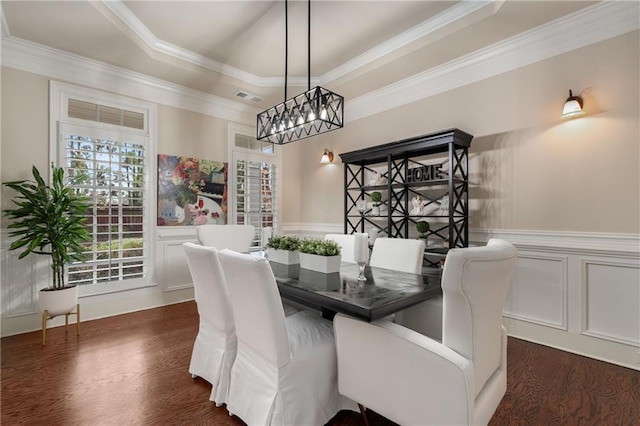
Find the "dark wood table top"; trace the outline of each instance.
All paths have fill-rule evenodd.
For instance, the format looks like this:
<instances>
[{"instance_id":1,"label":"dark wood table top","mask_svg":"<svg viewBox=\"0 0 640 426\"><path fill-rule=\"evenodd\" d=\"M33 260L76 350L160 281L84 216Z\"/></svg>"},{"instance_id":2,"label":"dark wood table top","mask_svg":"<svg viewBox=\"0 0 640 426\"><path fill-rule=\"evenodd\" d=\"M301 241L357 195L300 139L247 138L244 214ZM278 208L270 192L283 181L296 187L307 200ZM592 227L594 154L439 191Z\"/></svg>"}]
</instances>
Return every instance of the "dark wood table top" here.
<instances>
[{"instance_id":1,"label":"dark wood table top","mask_svg":"<svg viewBox=\"0 0 640 426\"><path fill-rule=\"evenodd\" d=\"M307 306L320 309L325 317L332 318L335 313L339 312L369 321L382 318L441 294L441 274L439 269L425 267L425 272L420 275L367 266L365 273L366 282L358 282L358 265L343 263L340 272L327 274L300 268L299 265L287 265L270 262L282 297Z\"/></svg>"}]
</instances>

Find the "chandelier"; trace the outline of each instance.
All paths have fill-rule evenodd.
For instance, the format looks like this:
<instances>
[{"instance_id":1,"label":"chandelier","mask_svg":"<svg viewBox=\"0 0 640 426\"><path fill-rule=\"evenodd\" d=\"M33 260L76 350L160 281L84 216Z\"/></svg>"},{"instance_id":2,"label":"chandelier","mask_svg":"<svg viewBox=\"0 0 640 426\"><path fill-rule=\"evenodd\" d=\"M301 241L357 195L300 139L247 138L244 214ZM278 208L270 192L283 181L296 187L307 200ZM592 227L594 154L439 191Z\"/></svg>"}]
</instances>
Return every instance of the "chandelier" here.
<instances>
[{"instance_id":1,"label":"chandelier","mask_svg":"<svg viewBox=\"0 0 640 426\"><path fill-rule=\"evenodd\" d=\"M284 101L264 111L257 115L257 139L279 144L284 144L341 128L343 127L343 107L344 101L343 97L320 86L311 88L310 52L311 46L310 40L311 32L311 0L308 0L308 90L287 100L288 66L288 0L285 0L285 68Z\"/></svg>"}]
</instances>

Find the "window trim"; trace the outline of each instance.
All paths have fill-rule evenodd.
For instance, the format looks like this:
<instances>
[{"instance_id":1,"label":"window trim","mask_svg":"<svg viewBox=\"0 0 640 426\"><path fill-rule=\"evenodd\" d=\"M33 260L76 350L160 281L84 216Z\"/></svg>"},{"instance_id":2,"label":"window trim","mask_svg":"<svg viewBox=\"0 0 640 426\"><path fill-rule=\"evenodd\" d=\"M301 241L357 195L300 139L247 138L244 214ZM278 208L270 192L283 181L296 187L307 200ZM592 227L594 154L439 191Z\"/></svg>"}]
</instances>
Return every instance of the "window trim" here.
<instances>
[{"instance_id":1,"label":"window trim","mask_svg":"<svg viewBox=\"0 0 640 426\"><path fill-rule=\"evenodd\" d=\"M147 273L145 278L104 283L97 283L79 286L79 297L114 293L157 285L154 275L156 260L157 227L155 225L157 206L157 158L156 145L157 106L155 104L79 86L54 81L50 81L49 124L49 136L50 160L57 164L61 164L63 152L61 148L61 122L113 132L120 131L129 134L137 134L148 139L148 146L145 150L148 161L145 178L147 185L149 218L148 216ZM143 130L68 117L66 105L69 98L90 102L143 113L145 117Z\"/></svg>"}]
</instances>

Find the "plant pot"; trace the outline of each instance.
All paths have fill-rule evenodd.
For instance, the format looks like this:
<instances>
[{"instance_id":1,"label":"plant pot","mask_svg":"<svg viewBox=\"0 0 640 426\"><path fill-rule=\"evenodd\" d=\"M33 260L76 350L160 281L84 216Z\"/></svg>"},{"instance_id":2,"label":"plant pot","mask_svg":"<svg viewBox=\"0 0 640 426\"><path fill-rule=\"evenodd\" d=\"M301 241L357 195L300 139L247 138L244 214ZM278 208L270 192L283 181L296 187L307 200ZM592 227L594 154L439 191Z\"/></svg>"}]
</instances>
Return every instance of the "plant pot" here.
<instances>
[{"instance_id":1,"label":"plant pot","mask_svg":"<svg viewBox=\"0 0 640 426\"><path fill-rule=\"evenodd\" d=\"M300 253L300 268L325 273L332 273L339 272L341 263L341 255L329 256L323 256L305 253Z\"/></svg>"},{"instance_id":2,"label":"plant pot","mask_svg":"<svg viewBox=\"0 0 640 426\"><path fill-rule=\"evenodd\" d=\"M374 216L379 216L380 214L380 207L378 206L372 206L371 213Z\"/></svg>"},{"instance_id":3,"label":"plant pot","mask_svg":"<svg viewBox=\"0 0 640 426\"><path fill-rule=\"evenodd\" d=\"M50 316L54 316L63 315L72 312L77 307L78 293L78 286L67 286L62 289L56 290L47 288L39 291L39 304L42 312L47 311Z\"/></svg>"},{"instance_id":4,"label":"plant pot","mask_svg":"<svg viewBox=\"0 0 640 426\"><path fill-rule=\"evenodd\" d=\"M297 251L280 250L280 249L267 248L267 254L269 261L283 264L288 265L300 264L300 259L299 252Z\"/></svg>"}]
</instances>

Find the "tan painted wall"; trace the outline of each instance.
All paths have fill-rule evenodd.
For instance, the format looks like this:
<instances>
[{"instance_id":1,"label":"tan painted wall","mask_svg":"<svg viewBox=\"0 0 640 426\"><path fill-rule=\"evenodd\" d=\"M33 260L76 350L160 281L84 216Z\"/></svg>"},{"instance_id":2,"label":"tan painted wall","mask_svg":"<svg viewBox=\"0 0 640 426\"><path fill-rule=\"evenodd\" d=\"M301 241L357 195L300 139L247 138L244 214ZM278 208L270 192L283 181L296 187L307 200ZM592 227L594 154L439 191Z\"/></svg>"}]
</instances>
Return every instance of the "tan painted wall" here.
<instances>
[{"instance_id":1,"label":"tan painted wall","mask_svg":"<svg viewBox=\"0 0 640 426\"><path fill-rule=\"evenodd\" d=\"M227 121L221 119L164 105L158 105L157 112L158 117L157 132L157 138L158 142L157 153L190 157L218 161L227 161Z\"/></svg>"},{"instance_id":2,"label":"tan painted wall","mask_svg":"<svg viewBox=\"0 0 640 426\"><path fill-rule=\"evenodd\" d=\"M339 224L343 222L343 173L339 156L332 166L320 165L319 160L323 147L332 148L336 154L444 129L456 127L473 134L470 165L471 197L470 228L629 233L640 233L639 32L631 33L401 107L386 113L347 123L343 129L301 142L301 217L303 222ZM564 122L558 117L570 88L584 96L586 116Z\"/></svg>"},{"instance_id":3,"label":"tan painted wall","mask_svg":"<svg viewBox=\"0 0 640 426\"><path fill-rule=\"evenodd\" d=\"M2 111L1 148L2 152L1 177L2 182L8 180L27 179L31 177L31 165L35 165L42 171L47 169L49 161L48 100L49 87L48 78L7 68L2 68L1 92Z\"/></svg>"}]
</instances>

